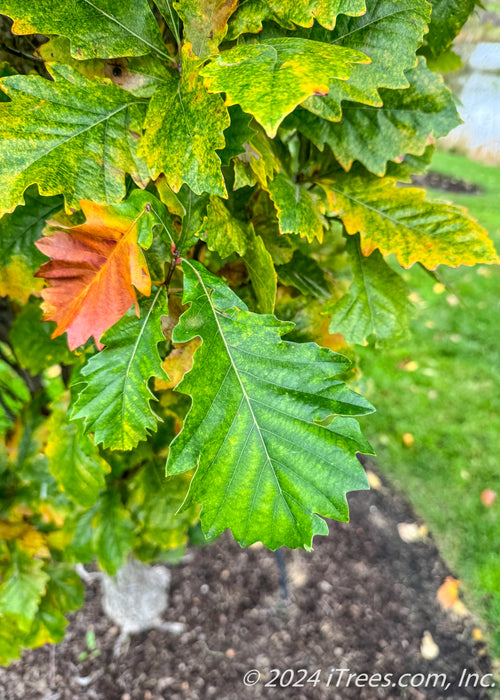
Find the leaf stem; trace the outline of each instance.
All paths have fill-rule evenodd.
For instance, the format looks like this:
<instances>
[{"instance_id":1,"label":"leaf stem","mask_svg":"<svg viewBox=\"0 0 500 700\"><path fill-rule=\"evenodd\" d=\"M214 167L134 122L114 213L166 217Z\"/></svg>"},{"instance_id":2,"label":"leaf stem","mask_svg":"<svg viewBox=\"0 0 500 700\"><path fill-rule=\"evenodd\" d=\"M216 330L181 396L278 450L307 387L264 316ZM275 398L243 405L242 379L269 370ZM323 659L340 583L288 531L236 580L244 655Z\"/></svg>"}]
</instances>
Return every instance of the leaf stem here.
<instances>
[{"instance_id":1,"label":"leaf stem","mask_svg":"<svg viewBox=\"0 0 500 700\"><path fill-rule=\"evenodd\" d=\"M169 268L164 284L167 290L167 295L168 293L169 285L178 263L181 259L179 251L176 247L173 251L173 256Z\"/></svg>"}]
</instances>

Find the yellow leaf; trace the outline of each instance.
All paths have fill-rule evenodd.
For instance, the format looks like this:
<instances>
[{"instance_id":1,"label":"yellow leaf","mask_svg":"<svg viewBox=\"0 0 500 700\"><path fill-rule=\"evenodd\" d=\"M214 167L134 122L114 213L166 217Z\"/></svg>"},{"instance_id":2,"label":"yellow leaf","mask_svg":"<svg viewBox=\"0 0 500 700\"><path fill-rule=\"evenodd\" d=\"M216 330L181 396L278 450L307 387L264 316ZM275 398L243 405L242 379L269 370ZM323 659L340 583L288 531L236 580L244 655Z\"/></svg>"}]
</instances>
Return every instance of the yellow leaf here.
<instances>
[{"instance_id":1,"label":"yellow leaf","mask_svg":"<svg viewBox=\"0 0 500 700\"><path fill-rule=\"evenodd\" d=\"M46 523L52 523L61 528L64 523L64 518L61 513L57 511L55 507L48 503L44 503L39 506L39 511L43 521Z\"/></svg>"},{"instance_id":2,"label":"yellow leaf","mask_svg":"<svg viewBox=\"0 0 500 700\"><path fill-rule=\"evenodd\" d=\"M414 443L414 436L410 433L404 433L402 437L402 440L405 447L412 447Z\"/></svg>"},{"instance_id":3,"label":"yellow leaf","mask_svg":"<svg viewBox=\"0 0 500 700\"><path fill-rule=\"evenodd\" d=\"M26 529L27 525L23 522L15 523L2 519L0 522L0 540L8 541L13 539L17 539Z\"/></svg>"},{"instance_id":4,"label":"yellow leaf","mask_svg":"<svg viewBox=\"0 0 500 700\"><path fill-rule=\"evenodd\" d=\"M429 269L434 269L441 263L452 267L481 263L498 263L499 259L488 233L464 208L443 202L425 200L425 190L411 187L399 187L394 178L384 178L360 176L350 173L339 175L332 181L317 181L326 193L331 214L340 218L349 234L360 233L362 254L368 256L377 248L384 255L395 253L401 266L409 268L417 261Z\"/></svg>"},{"instance_id":5,"label":"yellow leaf","mask_svg":"<svg viewBox=\"0 0 500 700\"><path fill-rule=\"evenodd\" d=\"M193 361L193 356L200 343L197 338L186 343L180 344L176 344L174 348L162 363L162 367L169 377L170 381L155 379L155 391L174 389L182 379L185 373L191 369Z\"/></svg>"},{"instance_id":6,"label":"yellow leaf","mask_svg":"<svg viewBox=\"0 0 500 700\"><path fill-rule=\"evenodd\" d=\"M13 255L7 266L2 268L2 275L0 279L0 296L8 296L12 299L23 303L27 302L31 294L38 295L44 285L43 281L35 278L32 271L21 256Z\"/></svg>"},{"instance_id":7,"label":"yellow leaf","mask_svg":"<svg viewBox=\"0 0 500 700\"><path fill-rule=\"evenodd\" d=\"M11 512L11 516L15 521L19 521L25 518L29 518L34 515L34 511L26 505L22 504L18 504L13 508Z\"/></svg>"},{"instance_id":8,"label":"yellow leaf","mask_svg":"<svg viewBox=\"0 0 500 700\"><path fill-rule=\"evenodd\" d=\"M366 470L366 474L370 487L371 488L375 490L380 490L382 487L382 483L378 476L373 472L370 470Z\"/></svg>"},{"instance_id":9,"label":"yellow leaf","mask_svg":"<svg viewBox=\"0 0 500 700\"><path fill-rule=\"evenodd\" d=\"M30 527L19 539L19 545L27 552L34 556L46 558L50 558L50 552L46 544L46 536L41 532L32 527Z\"/></svg>"}]
</instances>

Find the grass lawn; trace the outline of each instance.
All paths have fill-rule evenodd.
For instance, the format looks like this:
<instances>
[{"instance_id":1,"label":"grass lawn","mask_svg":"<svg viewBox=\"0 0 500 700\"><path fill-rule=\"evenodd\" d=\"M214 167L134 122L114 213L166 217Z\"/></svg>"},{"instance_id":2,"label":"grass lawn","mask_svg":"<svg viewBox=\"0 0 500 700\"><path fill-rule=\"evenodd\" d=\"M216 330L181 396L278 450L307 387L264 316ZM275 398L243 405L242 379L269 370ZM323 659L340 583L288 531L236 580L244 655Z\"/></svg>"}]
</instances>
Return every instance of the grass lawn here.
<instances>
[{"instance_id":1,"label":"grass lawn","mask_svg":"<svg viewBox=\"0 0 500 700\"><path fill-rule=\"evenodd\" d=\"M444 289L420 269L413 269L404 274L415 294L415 314L412 324L412 336L396 342L389 348L360 348L361 364L367 386L364 390L379 412L363 421L364 430L375 448L380 467L397 487L405 491L434 534L443 555L462 584L466 605L481 616L488 629L491 654L500 659L500 267L482 265L474 268L439 268L438 273L454 290ZM465 206L491 233L500 251L500 169L486 167L453 154L437 153L432 167L434 171L477 184L485 191L480 196L435 192L429 194ZM498 497L490 508L482 504L481 493L486 489L498 490ZM407 448L402 440L405 433L413 434L414 444Z\"/></svg>"}]
</instances>

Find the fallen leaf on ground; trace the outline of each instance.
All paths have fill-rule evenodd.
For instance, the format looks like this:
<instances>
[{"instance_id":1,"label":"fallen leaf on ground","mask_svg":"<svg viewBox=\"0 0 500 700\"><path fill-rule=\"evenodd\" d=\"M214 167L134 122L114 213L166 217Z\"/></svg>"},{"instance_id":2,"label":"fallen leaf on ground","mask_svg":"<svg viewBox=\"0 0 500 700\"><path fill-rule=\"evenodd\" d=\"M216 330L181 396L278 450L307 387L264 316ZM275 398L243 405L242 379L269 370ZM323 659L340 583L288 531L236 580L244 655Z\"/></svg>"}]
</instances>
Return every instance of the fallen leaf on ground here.
<instances>
[{"instance_id":1,"label":"fallen leaf on ground","mask_svg":"<svg viewBox=\"0 0 500 700\"><path fill-rule=\"evenodd\" d=\"M461 582L453 577L448 576L438 590L437 595L438 600L444 609L452 609L459 599L458 594L459 587Z\"/></svg>"},{"instance_id":2,"label":"fallen leaf on ground","mask_svg":"<svg viewBox=\"0 0 500 700\"><path fill-rule=\"evenodd\" d=\"M416 523L399 523L397 526L399 535L402 540L407 543L411 543L423 540L427 536L428 532L428 528L424 525L420 525L420 526Z\"/></svg>"},{"instance_id":3,"label":"fallen leaf on ground","mask_svg":"<svg viewBox=\"0 0 500 700\"><path fill-rule=\"evenodd\" d=\"M487 507L489 507L493 504L497 497L497 492L494 491L490 489L486 489L482 491L481 496L481 500L483 504Z\"/></svg>"},{"instance_id":4,"label":"fallen leaf on ground","mask_svg":"<svg viewBox=\"0 0 500 700\"><path fill-rule=\"evenodd\" d=\"M439 655L440 651L438 646L435 642L430 632L426 630L423 635L421 642L420 648L420 652L422 657L427 660L432 660L436 659Z\"/></svg>"},{"instance_id":5,"label":"fallen leaf on ground","mask_svg":"<svg viewBox=\"0 0 500 700\"><path fill-rule=\"evenodd\" d=\"M382 487L382 483L380 479L373 471L367 469L366 474L370 487L371 488L375 490L380 490Z\"/></svg>"},{"instance_id":6,"label":"fallen leaf on ground","mask_svg":"<svg viewBox=\"0 0 500 700\"><path fill-rule=\"evenodd\" d=\"M414 436L410 433L404 433L402 437L402 440L405 447L409 447L413 446L414 442Z\"/></svg>"}]
</instances>

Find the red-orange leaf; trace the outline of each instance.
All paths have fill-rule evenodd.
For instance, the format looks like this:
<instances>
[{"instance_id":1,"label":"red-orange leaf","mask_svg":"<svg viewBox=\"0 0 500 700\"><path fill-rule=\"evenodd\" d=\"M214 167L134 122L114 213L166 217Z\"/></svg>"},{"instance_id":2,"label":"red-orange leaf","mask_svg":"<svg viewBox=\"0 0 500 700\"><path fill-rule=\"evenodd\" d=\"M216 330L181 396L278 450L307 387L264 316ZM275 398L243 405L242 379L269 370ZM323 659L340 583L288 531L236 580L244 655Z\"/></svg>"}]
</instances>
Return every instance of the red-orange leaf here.
<instances>
[{"instance_id":1,"label":"red-orange leaf","mask_svg":"<svg viewBox=\"0 0 500 700\"><path fill-rule=\"evenodd\" d=\"M81 207L86 217L85 223L67 230L58 230L36 242L37 247L52 260L42 265L36 276L45 278L51 285L42 291L44 318L58 323L53 338L67 331L69 348L73 350L93 336L98 347L102 347L99 340L103 333L118 321L136 301L135 288L143 294L149 296L151 292L151 281L145 257L139 245L139 236L152 225L147 193L139 191L125 202L112 206L99 206L90 201L81 201Z\"/></svg>"}]
</instances>

